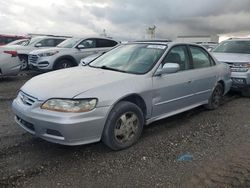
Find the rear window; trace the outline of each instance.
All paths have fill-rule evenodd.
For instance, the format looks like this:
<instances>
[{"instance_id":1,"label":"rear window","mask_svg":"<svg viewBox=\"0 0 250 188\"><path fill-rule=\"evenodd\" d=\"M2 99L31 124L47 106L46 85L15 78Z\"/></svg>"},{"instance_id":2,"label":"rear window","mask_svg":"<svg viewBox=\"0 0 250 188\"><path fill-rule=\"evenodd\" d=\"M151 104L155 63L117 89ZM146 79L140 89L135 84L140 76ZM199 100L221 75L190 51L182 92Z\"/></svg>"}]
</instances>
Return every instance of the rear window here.
<instances>
[{"instance_id":1,"label":"rear window","mask_svg":"<svg viewBox=\"0 0 250 188\"><path fill-rule=\"evenodd\" d=\"M111 40L101 39L97 39L97 47L101 47L99 48L104 47L112 47L118 44L116 43L118 42Z\"/></svg>"}]
</instances>

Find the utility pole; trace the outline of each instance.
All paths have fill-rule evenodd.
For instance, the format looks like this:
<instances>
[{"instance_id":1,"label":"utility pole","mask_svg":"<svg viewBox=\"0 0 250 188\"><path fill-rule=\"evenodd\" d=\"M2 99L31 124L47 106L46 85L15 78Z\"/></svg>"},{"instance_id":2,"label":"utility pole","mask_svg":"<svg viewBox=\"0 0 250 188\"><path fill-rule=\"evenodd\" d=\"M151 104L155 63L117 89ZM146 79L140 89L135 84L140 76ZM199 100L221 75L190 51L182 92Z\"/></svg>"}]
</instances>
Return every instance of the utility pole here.
<instances>
[{"instance_id":1,"label":"utility pole","mask_svg":"<svg viewBox=\"0 0 250 188\"><path fill-rule=\"evenodd\" d=\"M156 26L154 25L153 27L149 27L146 29L146 33L147 37L146 38L150 39L154 39L155 37Z\"/></svg>"}]
</instances>

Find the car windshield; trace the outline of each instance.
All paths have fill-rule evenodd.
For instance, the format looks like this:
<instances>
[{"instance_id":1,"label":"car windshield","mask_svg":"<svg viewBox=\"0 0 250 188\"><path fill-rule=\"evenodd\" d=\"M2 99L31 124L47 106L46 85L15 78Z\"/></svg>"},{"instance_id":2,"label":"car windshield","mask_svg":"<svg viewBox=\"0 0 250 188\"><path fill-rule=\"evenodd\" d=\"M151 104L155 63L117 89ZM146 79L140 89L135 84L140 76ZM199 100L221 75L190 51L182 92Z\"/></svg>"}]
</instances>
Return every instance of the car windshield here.
<instances>
[{"instance_id":1,"label":"car windshield","mask_svg":"<svg viewBox=\"0 0 250 188\"><path fill-rule=\"evenodd\" d=\"M127 45L122 45L112 50L98 58L89 64L90 68L91 67L106 69L110 70L123 72L137 74L144 74L151 70L154 65L160 58L163 54L167 47L166 45L146 44L125 44Z\"/></svg>"},{"instance_id":2,"label":"car windshield","mask_svg":"<svg viewBox=\"0 0 250 188\"><path fill-rule=\"evenodd\" d=\"M72 48L79 42L80 42L81 39L79 38L72 38L68 39L59 44L57 47L64 48Z\"/></svg>"},{"instance_id":3,"label":"car windshield","mask_svg":"<svg viewBox=\"0 0 250 188\"><path fill-rule=\"evenodd\" d=\"M223 42L216 47L213 51L213 52L224 53L237 53L250 54L250 41L226 41L224 42Z\"/></svg>"}]
</instances>

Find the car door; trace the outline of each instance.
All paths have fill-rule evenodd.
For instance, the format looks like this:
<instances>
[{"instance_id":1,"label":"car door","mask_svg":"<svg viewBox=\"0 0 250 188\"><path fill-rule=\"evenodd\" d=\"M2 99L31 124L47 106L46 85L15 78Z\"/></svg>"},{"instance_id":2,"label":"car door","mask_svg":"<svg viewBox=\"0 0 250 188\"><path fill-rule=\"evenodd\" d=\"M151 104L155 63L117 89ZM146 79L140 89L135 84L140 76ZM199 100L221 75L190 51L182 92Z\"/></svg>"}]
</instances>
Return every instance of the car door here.
<instances>
[{"instance_id":1,"label":"car door","mask_svg":"<svg viewBox=\"0 0 250 188\"><path fill-rule=\"evenodd\" d=\"M189 49L192 62L192 68L190 80L191 80L193 88L192 89L195 94L194 98L194 102L196 103L200 103L206 101L210 96L214 86L218 78L218 74L217 69L215 65L215 63L210 55L206 50L201 47L197 46L189 45Z\"/></svg>"},{"instance_id":2,"label":"car door","mask_svg":"<svg viewBox=\"0 0 250 188\"><path fill-rule=\"evenodd\" d=\"M179 110L182 110L187 107L193 104L193 99L192 101L193 93L191 82L191 77L190 73L191 69L189 53L186 45L180 45L172 48L167 54L159 68L166 63L177 63L180 65L180 69L178 72L169 74L164 74L160 76L154 76L153 79L153 112L152 116L155 117L170 113L174 113Z\"/></svg>"}]
</instances>

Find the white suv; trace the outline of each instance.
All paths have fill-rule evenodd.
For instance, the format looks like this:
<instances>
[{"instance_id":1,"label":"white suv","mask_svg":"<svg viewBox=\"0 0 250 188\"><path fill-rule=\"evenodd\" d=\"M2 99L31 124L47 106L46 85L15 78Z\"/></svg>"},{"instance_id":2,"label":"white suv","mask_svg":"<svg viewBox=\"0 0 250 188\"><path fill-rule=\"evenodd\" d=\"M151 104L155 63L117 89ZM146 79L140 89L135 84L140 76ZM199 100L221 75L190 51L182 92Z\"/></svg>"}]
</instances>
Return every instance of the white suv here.
<instances>
[{"instance_id":1,"label":"white suv","mask_svg":"<svg viewBox=\"0 0 250 188\"><path fill-rule=\"evenodd\" d=\"M230 39L220 43L213 51L213 55L221 62L229 64L232 73L231 76L233 82L232 89L241 91L242 95L248 97L250 97L250 39Z\"/></svg>"},{"instance_id":2,"label":"white suv","mask_svg":"<svg viewBox=\"0 0 250 188\"><path fill-rule=\"evenodd\" d=\"M90 55L103 53L109 50L118 44L118 42L110 39L104 38L72 38L66 40L56 47L42 50L38 50L32 51L29 55L29 65L31 69L39 70L44 71L56 70L75 66L79 65L81 59Z\"/></svg>"},{"instance_id":3,"label":"white suv","mask_svg":"<svg viewBox=\"0 0 250 188\"><path fill-rule=\"evenodd\" d=\"M62 42L67 38L63 37L47 36L38 36L40 37L35 37L30 40L25 46L19 45L9 45L1 47L1 50L4 51L16 51L21 62L21 69L26 69L28 65L28 54L32 51L36 49L42 49L56 46ZM1 53L0 55L1 56ZM0 58L1 60L1 57Z\"/></svg>"}]
</instances>

